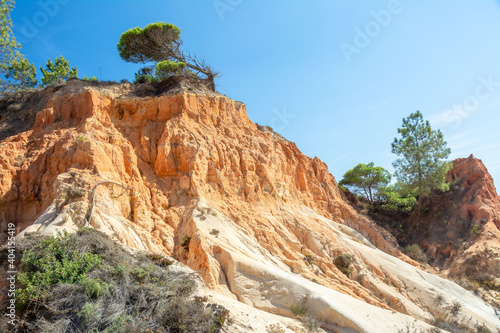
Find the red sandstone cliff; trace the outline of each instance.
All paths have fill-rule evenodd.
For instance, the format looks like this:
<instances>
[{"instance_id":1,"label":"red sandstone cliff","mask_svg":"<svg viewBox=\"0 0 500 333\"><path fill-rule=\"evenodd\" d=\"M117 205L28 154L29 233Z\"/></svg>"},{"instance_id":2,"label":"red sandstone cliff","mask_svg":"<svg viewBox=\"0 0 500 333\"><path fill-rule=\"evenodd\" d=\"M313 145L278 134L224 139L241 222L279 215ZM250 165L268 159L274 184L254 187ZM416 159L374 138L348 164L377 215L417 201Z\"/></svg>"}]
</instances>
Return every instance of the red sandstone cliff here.
<instances>
[{"instance_id":1,"label":"red sandstone cliff","mask_svg":"<svg viewBox=\"0 0 500 333\"><path fill-rule=\"evenodd\" d=\"M349 327L360 332L376 328L403 327L410 317L420 319L418 326L446 312L446 305L432 306L434 297L440 293L451 299L465 299L472 304L463 314L492 326L491 312L486 306L469 299L458 286L424 272L409 264L418 265L400 253L390 235L356 212L340 193L336 181L322 161L304 156L294 144L271 132L263 132L247 117L245 105L218 94L182 87L165 91L144 90L131 84L97 86L71 79L65 86L51 87L23 98L14 112L12 103L7 105L0 133L0 190L0 222L4 231L7 222L15 223L20 233L33 232L51 233L59 229L74 230L87 224L93 188L101 181L112 181L123 185L127 190L110 183L96 187L95 205L90 224L131 247L171 255L198 272L211 289L261 310L281 315L289 315L288 306L307 298L315 315L323 321L325 327ZM353 255L352 273L347 276L333 263L339 254ZM494 212L490 212L484 226L498 225ZM478 208L477 218L486 218L487 210ZM389 321L385 319L392 309L399 313ZM372 314L372 319L358 319L365 314ZM16 114L22 115L16 130Z\"/></svg>"}]
</instances>

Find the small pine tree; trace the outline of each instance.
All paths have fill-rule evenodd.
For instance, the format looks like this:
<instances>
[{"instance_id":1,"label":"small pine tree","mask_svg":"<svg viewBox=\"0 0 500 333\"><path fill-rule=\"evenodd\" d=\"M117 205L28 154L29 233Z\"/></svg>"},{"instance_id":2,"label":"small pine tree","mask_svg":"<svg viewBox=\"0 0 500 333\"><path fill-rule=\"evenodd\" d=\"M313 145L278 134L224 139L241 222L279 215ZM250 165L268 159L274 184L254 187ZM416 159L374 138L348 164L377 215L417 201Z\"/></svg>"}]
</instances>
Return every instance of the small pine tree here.
<instances>
[{"instance_id":1,"label":"small pine tree","mask_svg":"<svg viewBox=\"0 0 500 333\"><path fill-rule=\"evenodd\" d=\"M15 71L14 70L24 58L18 50L21 49L21 45L12 34L12 21L10 17L10 13L14 7L16 1L12 0L0 0L0 73L5 77L0 79L0 92L16 90L16 79L17 75L14 75Z\"/></svg>"},{"instance_id":2,"label":"small pine tree","mask_svg":"<svg viewBox=\"0 0 500 333\"><path fill-rule=\"evenodd\" d=\"M65 80L74 77L78 78L78 71L76 66L70 69L69 62L62 56L56 57L54 63L49 58L46 64L46 69L39 67L43 75L42 79L42 85L46 86L50 84L59 80Z\"/></svg>"},{"instance_id":3,"label":"small pine tree","mask_svg":"<svg viewBox=\"0 0 500 333\"><path fill-rule=\"evenodd\" d=\"M374 197L379 191L381 189L388 185L391 180L391 176L388 171L381 167L375 167L373 162L366 165L361 163L352 169L348 170L344 175L343 178L339 184L342 186L347 186L351 188L354 193L364 192L366 198L373 204Z\"/></svg>"},{"instance_id":4,"label":"small pine tree","mask_svg":"<svg viewBox=\"0 0 500 333\"><path fill-rule=\"evenodd\" d=\"M34 64L30 64L30 62L22 55L17 59L13 60L7 68L5 74L5 78L14 80L10 87L14 90L23 90L36 87L38 81L36 78L36 69Z\"/></svg>"}]
</instances>

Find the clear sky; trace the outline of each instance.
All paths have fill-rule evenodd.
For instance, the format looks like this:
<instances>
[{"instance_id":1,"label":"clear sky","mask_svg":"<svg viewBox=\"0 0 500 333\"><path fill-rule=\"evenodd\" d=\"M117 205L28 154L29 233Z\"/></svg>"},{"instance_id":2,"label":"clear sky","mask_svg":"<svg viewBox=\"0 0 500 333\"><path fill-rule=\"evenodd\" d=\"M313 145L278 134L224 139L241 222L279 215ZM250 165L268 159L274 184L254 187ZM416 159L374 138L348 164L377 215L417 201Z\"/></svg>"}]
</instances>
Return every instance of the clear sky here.
<instances>
[{"instance_id":1,"label":"clear sky","mask_svg":"<svg viewBox=\"0 0 500 333\"><path fill-rule=\"evenodd\" d=\"M296 144L307 156L317 156L327 163L332 174L340 181L344 172L358 164L372 162L393 172L391 164L397 157L391 153L391 144L403 119L418 109L430 120L434 129L441 128L452 151L451 158L466 157L472 154L483 161L499 187L500 177L500 0L409 0L371 1L323 0L307 1L289 0L275 1L253 0L142 0L25 0L18 1L12 14L15 35L23 45L23 53L39 68L49 59L61 55L78 67L80 77L87 75L108 80L132 79L139 66L127 63L119 58L116 47L120 34L129 28L159 21L171 22L181 28L184 49L195 52L223 74L217 81L217 89L232 98L244 102L253 121L270 126Z\"/></svg>"}]
</instances>

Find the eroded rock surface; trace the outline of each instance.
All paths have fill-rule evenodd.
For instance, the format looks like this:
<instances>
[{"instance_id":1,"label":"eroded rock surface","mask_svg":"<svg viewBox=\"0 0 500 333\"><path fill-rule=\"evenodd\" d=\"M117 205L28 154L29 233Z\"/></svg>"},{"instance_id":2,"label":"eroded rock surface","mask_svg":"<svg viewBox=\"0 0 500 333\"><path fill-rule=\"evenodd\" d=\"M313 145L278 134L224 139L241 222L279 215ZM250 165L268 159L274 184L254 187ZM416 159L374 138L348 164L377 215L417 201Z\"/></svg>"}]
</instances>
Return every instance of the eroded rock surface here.
<instances>
[{"instance_id":1,"label":"eroded rock surface","mask_svg":"<svg viewBox=\"0 0 500 333\"><path fill-rule=\"evenodd\" d=\"M173 256L200 274L206 285L214 294L278 316L292 317L289 306L303 303L322 322L322 327L339 332L396 332L402 328L428 329L433 318L447 318L450 304L457 302L463 305L457 318L475 324L484 324L492 329L500 327L494 309L454 283L422 271L417 263L402 254L389 234L352 208L323 162L303 155L293 143L270 131L261 131L247 116L245 105L218 94L196 94L187 89L157 94L139 94L132 84L93 86L73 79L56 91L46 90L47 102L32 114L36 116L31 129L10 136L0 142L0 221L4 231L8 222L16 223L21 236L27 232L53 233L60 229L75 230L87 224L92 200L92 191L99 182L110 181L121 184L128 189L109 183L97 186L91 225L130 247ZM342 272L334 263L336 257L343 254L351 255L352 263L348 272ZM492 225L498 227L493 212L489 212Z\"/></svg>"}]
</instances>

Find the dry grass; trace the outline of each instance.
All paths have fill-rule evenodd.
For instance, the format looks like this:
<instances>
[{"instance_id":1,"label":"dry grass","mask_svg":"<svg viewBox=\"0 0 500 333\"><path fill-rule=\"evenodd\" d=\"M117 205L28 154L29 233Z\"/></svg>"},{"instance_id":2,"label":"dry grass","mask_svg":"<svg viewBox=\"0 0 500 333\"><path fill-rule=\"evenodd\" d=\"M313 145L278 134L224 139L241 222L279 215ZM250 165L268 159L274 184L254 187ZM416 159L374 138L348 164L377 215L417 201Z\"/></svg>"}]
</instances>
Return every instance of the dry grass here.
<instances>
[{"instance_id":1,"label":"dry grass","mask_svg":"<svg viewBox=\"0 0 500 333\"><path fill-rule=\"evenodd\" d=\"M194 275L172 270L171 261L160 256L143 254L131 255L102 233L92 229L82 229L76 234L70 236L72 246L82 253L92 253L102 257L102 266L88 273L84 284L61 284L53 285L35 302L31 302L23 312L17 311L20 320L16 327L8 327L4 315L0 320L0 330L12 332L62 332L66 333L89 332L201 332L217 332L229 315L229 310L214 304L206 304L206 300L193 297L196 283ZM42 236L33 235L20 242L17 247L22 251L41 243ZM6 258L3 254L7 249L2 248L2 262ZM24 269L21 263L19 269Z\"/></svg>"}]
</instances>

